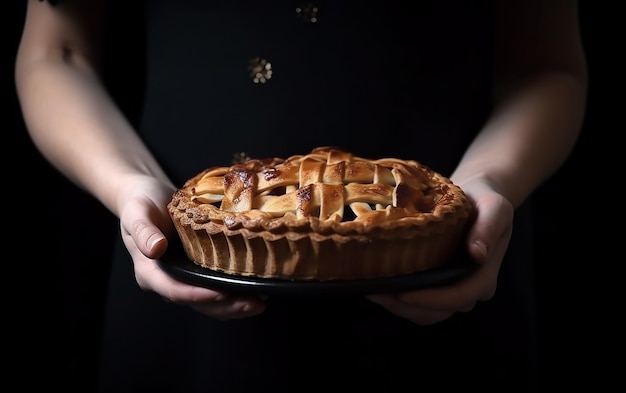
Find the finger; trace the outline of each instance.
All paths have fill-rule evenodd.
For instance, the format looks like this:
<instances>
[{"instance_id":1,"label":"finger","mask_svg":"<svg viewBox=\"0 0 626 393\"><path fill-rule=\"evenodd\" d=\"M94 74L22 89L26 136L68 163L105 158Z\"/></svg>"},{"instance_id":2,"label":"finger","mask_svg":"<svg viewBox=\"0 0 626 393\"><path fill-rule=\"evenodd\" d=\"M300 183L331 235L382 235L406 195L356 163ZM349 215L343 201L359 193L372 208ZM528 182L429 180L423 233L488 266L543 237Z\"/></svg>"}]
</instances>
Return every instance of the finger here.
<instances>
[{"instance_id":1,"label":"finger","mask_svg":"<svg viewBox=\"0 0 626 393\"><path fill-rule=\"evenodd\" d=\"M195 304L190 307L208 316L221 320L241 319L260 314L265 310L265 306L264 302L257 298L238 298L234 299L229 299L221 301L215 301L204 303Z\"/></svg>"},{"instance_id":2,"label":"finger","mask_svg":"<svg viewBox=\"0 0 626 393\"><path fill-rule=\"evenodd\" d=\"M512 226L514 210L510 202L497 193L483 193L475 201L478 214L468 234L467 243L468 250L473 259L480 263L485 263L493 257L494 249L502 240L503 237L510 236Z\"/></svg>"},{"instance_id":3,"label":"finger","mask_svg":"<svg viewBox=\"0 0 626 393\"><path fill-rule=\"evenodd\" d=\"M195 286L184 283L175 279L160 268L156 260L149 259L143 256L135 256L133 259L136 281L142 290L147 291L155 292L165 299L177 304L183 304L187 305L198 302L215 301L223 300L228 297L225 293L202 287Z\"/></svg>"},{"instance_id":4,"label":"finger","mask_svg":"<svg viewBox=\"0 0 626 393\"><path fill-rule=\"evenodd\" d=\"M161 223L163 220L156 219L156 216L164 213L151 203L140 203L136 201L132 201L127 204L121 217L120 222L122 233L129 235L141 253L150 258L157 258L161 257L167 248L168 244L167 238L156 223Z\"/></svg>"},{"instance_id":5,"label":"finger","mask_svg":"<svg viewBox=\"0 0 626 393\"><path fill-rule=\"evenodd\" d=\"M380 295L383 296L392 296L396 302L401 303L406 306L426 310L437 311L441 311L450 313L471 311L475 306L477 297L475 294L476 290L471 290L461 285L455 286L444 287L446 288L423 289L390 295ZM388 304L389 299L372 297L376 303L383 301Z\"/></svg>"},{"instance_id":6,"label":"finger","mask_svg":"<svg viewBox=\"0 0 626 393\"><path fill-rule=\"evenodd\" d=\"M398 300L414 306L436 310L463 311L468 311L472 309L478 301L485 301L490 299L494 296L497 286L497 277L500 264L494 261L482 266L465 278L458 281L442 287L425 288L413 291L408 291L396 294ZM502 258L498 255L494 255L494 258ZM500 246L495 250L501 252Z\"/></svg>"},{"instance_id":7,"label":"finger","mask_svg":"<svg viewBox=\"0 0 626 393\"><path fill-rule=\"evenodd\" d=\"M265 308L265 304L261 299L254 297L235 297L222 292L207 288L190 285L176 280L160 269L154 260L144 260L136 264L137 281L142 289L158 293L164 301L190 307L204 314L220 320L224 320L248 317L262 313Z\"/></svg>"},{"instance_id":8,"label":"finger","mask_svg":"<svg viewBox=\"0 0 626 393\"><path fill-rule=\"evenodd\" d=\"M431 325L447 319L454 314L454 311L440 310L436 310L425 308L417 307L410 305L398 300L394 295L378 295L369 297L373 302L383 307L388 311L402 318L407 319L418 325Z\"/></svg>"}]
</instances>

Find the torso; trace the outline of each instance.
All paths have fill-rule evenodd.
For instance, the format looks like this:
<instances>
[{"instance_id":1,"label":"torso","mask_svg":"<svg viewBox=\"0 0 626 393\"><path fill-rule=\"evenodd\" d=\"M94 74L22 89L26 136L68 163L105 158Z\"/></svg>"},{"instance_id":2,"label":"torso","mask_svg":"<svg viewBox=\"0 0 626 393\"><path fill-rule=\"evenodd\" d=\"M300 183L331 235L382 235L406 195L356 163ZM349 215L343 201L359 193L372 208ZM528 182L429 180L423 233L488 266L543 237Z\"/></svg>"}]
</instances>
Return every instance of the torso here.
<instances>
[{"instance_id":1,"label":"torso","mask_svg":"<svg viewBox=\"0 0 626 393\"><path fill-rule=\"evenodd\" d=\"M488 8L468 2L434 2L417 7L407 2L386 2L384 7L368 6L360 2L320 1L316 13L297 12L298 1L247 2L191 0L157 0L147 2L147 89L142 131L144 137L178 182L207 166L229 164L234 153L243 152L252 157L283 156L306 153L316 146L334 145L365 157L397 156L421 161L446 175L452 171L468 142L482 125L489 110L491 83L490 22ZM255 83L248 68L255 57L270 62L272 73L265 83Z\"/></svg>"}]
</instances>

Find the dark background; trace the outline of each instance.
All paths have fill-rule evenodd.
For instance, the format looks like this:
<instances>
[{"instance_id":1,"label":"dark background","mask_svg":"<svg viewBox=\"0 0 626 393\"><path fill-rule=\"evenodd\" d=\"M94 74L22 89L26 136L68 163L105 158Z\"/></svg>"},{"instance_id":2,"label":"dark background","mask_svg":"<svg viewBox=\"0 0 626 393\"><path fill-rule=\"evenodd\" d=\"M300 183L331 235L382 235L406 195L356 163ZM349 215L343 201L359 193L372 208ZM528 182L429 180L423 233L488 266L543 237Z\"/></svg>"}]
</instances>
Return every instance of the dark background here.
<instances>
[{"instance_id":1,"label":"dark background","mask_svg":"<svg viewBox=\"0 0 626 393\"><path fill-rule=\"evenodd\" d=\"M72 185L47 163L34 147L26 131L16 97L13 76L13 63L23 20L24 2L14 1L2 9L2 23L8 40L2 65L4 130L6 147L4 199L8 222L17 223L17 229L5 243L11 249L20 251L4 263L9 265L5 282L12 284L9 299L20 299L9 307L13 312L12 325L23 340L14 361L20 368L32 371L49 386L65 387L69 391L92 376L101 317L101 308L107 276L111 242L118 233L117 221L100 204ZM617 257L607 248L618 239L619 230L607 230L597 218L614 219L619 215L619 180L606 176L616 169L621 169L619 155L610 153L619 147L608 139L625 128L617 120L619 112L621 76L613 55L620 40L615 34L620 26L613 23L612 11L601 8L600 2L582 1L580 6L583 39L588 58L590 77L588 109L581 138L570 158L557 174L537 191L534 206L537 225L537 273L541 377L555 387L580 386L578 381L592 379L598 363L593 353L612 349L600 346L596 328L607 322L606 307L597 304L598 292L610 296L615 288L607 283L607 267L615 264ZM130 110L136 101L134 96L123 96Z\"/></svg>"}]
</instances>

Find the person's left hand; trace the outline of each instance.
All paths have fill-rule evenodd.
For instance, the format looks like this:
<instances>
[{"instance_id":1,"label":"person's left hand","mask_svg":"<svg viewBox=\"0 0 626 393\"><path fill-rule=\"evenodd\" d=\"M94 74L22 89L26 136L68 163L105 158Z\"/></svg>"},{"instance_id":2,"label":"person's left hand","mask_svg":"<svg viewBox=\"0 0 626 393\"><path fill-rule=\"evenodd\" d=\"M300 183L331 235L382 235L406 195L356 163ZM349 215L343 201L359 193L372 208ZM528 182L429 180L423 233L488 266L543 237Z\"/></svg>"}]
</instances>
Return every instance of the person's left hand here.
<instances>
[{"instance_id":1,"label":"person's left hand","mask_svg":"<svg viewBox=\"0 0 626 393\"><path fill-rule=\"evenodd\" d=\"M475 179L461 186L476 207L476 215L468 234L466 245L469 254L480 266L469 276L448 286L428 288L400 293L367 296L371 301L378 304L397 316L407 319L419 325L430 325L444 320L458 312L470 312L478 302L491 299L495 294L499 270L510 240L514 213L513 205L503 196L494 190L486 181Z\"/></svg>"}]
</instances>

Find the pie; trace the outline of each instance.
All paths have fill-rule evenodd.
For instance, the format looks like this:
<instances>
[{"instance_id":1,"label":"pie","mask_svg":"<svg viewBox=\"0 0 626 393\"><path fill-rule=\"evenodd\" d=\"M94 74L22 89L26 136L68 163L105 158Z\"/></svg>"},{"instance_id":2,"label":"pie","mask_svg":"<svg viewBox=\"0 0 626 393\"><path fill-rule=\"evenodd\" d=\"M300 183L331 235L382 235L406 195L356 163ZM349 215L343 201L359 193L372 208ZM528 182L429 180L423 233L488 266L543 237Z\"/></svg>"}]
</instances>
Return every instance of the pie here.
<instances>
[{"instance_id":1,"label":"pie","mask_svg":"<svg viewBox=\"0 0 626 393\"><path fill-rule=\"evenodd\" d=\"M293 280L341 280L372 279L412 274L443 266L450 261L463 237L473 211L473 206L462 189L447 178L416 161L397 158L365 159L335 147L317 147L307 154L281 158L250 159L232 165L207 168L189 179L173 195L167 207L187 257L199 266L228 274L253 277Z\"/></svg>"}]
</instances>

